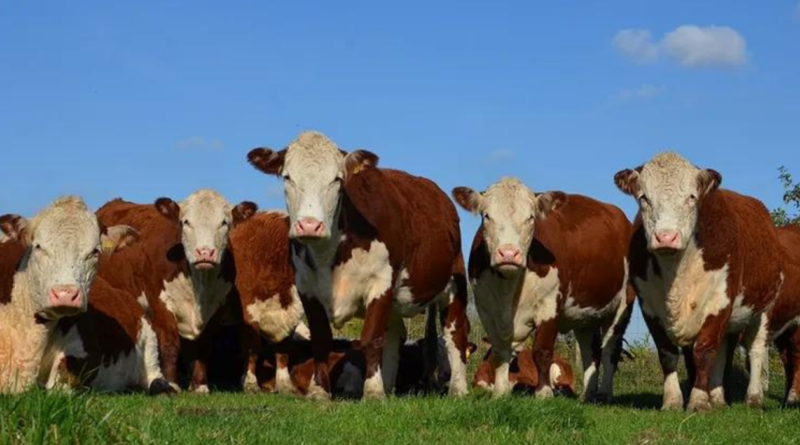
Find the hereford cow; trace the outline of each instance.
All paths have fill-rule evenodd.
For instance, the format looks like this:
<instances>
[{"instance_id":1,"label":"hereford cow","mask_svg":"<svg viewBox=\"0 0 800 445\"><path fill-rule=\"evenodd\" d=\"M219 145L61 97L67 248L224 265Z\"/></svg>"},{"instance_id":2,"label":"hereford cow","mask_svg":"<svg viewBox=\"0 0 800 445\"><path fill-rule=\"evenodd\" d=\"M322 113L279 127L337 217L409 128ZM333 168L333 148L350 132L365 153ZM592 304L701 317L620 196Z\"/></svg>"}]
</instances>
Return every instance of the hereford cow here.
<instances>
[{"instance_id":1,"label":"hereford cow","mask_svg":"<svg viewBox=\"0 0 800 445\"><path fill-rule=\"evenodd\" d=\"M777 299L769 313L769 323L770 337L774 339L781 356L785 373L785 394L784 403L788 405L796 405L800 396L800 225L790 225L777 229L778 238L782 248L784 281Z\"/></svg>"},{"instance_id":2,"label":"hereford cow","mask_svg":"<svg viewBox=\"0 0 800 445\"><path fill-rule=\"evenodd\" d=\"M616 173L615 181L620 190L636 199L640 206L631 243L630 258L632 282L638 293L645 320L657 346L664 375L664 409L683 409L683 399L677 375L677 365L681 346L691 353L695 373L688 409L695 412L725 405L723 382L727 352L741 334L749 352L750 376L746 402L750 406L763 407L762 367L767 351L769 318L767 310L775 299L781 284L780 244L766 208L758 200L719 188L722 176L714 170L698 168L676 153L667 152L658 155L641 167Z\"/></svg>"},{"instance_id":3,"label":"hereford cow","mask_svg":"<svg viewBox=\"0 0 800 445\"><path fill-rule=\"evenodd\" d=\"M449 391L453 396L467 393L465 361L469 326L466 316L467 292L457 212L447 197L432 181L399 171L377 168L378 156L363 150L346 153L324 135L306 131L281 152L258 147L248 154L248 161L261 172L281 177L284 181L297 286L310 325L316 369L309 398L330 398L328 357L332 347L331 320L338 328L354 316L366 319L360 341L368 363L363 393L369 398L381 398L394 387L404 330L402 318L422 313L431 305L446 309L442 323L453 373Z\"/></svg>"},{"instance_id":4,"label":"hereford cow","mask_svg":"<svg viewBox=\"0 0 800 445\"><path fill-rule=\"evenodd\" d=\"M114 348L119 344L109 340L115 333L105 328L112 324L98 321L93 332L65 328L74 320L85 320L86 310L91 314L96 307L115 306L113 299L104 299L95 278L98 259L103 251L109 253L127 246L136 239L136 232L125 226L103 227L79 198L68 197L57 200L29 222L16 215L0 216L0 228L3 234L1 245L4 254L0 276L0 302L6 303L0 307L0 392L21 392L37 383L45 385L58 380L51 371L66 366L60 359L68 352L78 359L89 358L94 351L91 347L83 350L70 348L85 340L87 344L97 341L107 342L104 350L111 353L98 362L104 364L121 359L121 355L134 349ZM167 390L159 372L145 372L134 375L132 370L130 383L159 391ZM100 366L95 371L94 383L98 389L118 389L104 382L121 381L113 367ZM144 334L136 337L137 354L155 346L155 339ZM148 363L143 353L127 362L130 366Z\"/></svg>"},{"instance_id":5,"label":"hereford cow","mask_svg":"<svg viewBox=\"0 0 800 445\"><path fill-rule=\"evenodd\" d=\"M535 391L538 386L539 373L533 360L533 352L531 348L525 348L514 355L509 367L509 381L514 391L527 392ZM551 380L550 384L556 393L568 396L575 395L575 383L572 367L555 352L549 375ZM490 348L479 365L473 380L473 386L492 391L495 379L495 367Z\"/></svg>"},{"instance_id":6,"label":"hereford cow","mask_svg":"<svg viewBox=\"0 0 800 445\"><path fill-rule=\"evenodd\" d=\"M550 373L556 339L559 332L574 331L582 353L585 377L581 400L592 401L598 397L598 374L601 361L604 373L599 393L601 398L611 398L613 390L613 377L620 357L623 334L629 320L633 295L628 292L626 256L631 225L620 209L580 195L568 195L561 192L534 193L519 180L507 177L481 193L463 187L453 190L453 197L463 208L482 217L482 223L475 236L470 257L469 270L477 308L484 327L490 336L496 368L493 395L501 396L510 392L509 371L512 354L534 331L533 359L539 374L536 396L542 398L553 397ZM602 334L601 342L592 341L600 330Z\"/></svg>"},{"instance_id":7,"label":"hereford cow","mask_svg":"<svg viewBox=\"0 0 800 445\"><path fill-rule=\"evenodd\" d=\"M230 232L230 250L236 265L236 287L243 311L245 342L244 346L247 362L244 390L248 392L256 392L260 390L256 369L259 355L262 351L262 337L270 342L275 355L276 372L274 390L280 393L294 393L295 389L292 384L289 372L289 357L291 336L302 322L303 310L294 282L294 273L289 244L289 216L281 212L261 212L240 223Z\"/></svg>"},{"instance_id":8,"label":"hereford cow","mask_svg":"<svg viewBox=\"0 0 800 445\"><path fill-rule=\"evenodd\" d=\"M235 270L232 257L228 252L228 232L233 225L255 213L255 204L247 202L234 206L216 192L203 189L192 194L179 205L168 198L159 198L154 205L143 205L117 200L110 202L97 211L98 219L106 225L125 224L134 227L140 234L141 239L138 244L101 262L99 274L113 286L136 297L148 313L159 341L160 358L164 376L177 389L177 366L182 346L193 364L190 391L207 394L207 361L214 329L225 313L223 306L236 307L229 295L234 287Z\"/></svg>"}]
</instances>

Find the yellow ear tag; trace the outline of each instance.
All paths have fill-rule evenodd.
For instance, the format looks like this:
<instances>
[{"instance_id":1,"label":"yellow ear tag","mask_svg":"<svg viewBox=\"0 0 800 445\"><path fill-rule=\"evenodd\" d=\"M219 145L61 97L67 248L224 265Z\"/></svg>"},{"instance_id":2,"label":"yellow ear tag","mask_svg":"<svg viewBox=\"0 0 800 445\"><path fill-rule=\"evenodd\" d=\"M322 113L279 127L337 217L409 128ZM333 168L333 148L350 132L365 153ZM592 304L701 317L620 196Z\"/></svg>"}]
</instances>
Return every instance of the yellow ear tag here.
<instances>
[{"instance_id":1,"label":"yellow ear tag","mask_svg":"<svg viewBox=\"0 0 800 445\"><path fill-rule=\"evenodd\" d=\"M352 174L354 175L359 173L363 168L363 166L362 164L358 164L353 170Z\"/></svg>"},{"instance_id":2,"label":"yellow ear tag","mask_svg":"<svg viewBox=\"0 0 800 445\"><path fill-rule=\"evenodd\" d=\"M466 350L466 357L468 361L472 354L472 353L471 349L468 347Z\"/></svg>"},{"instance_id":3,"label":"yellow ear tag","mask_svg":"<svg viewBox=\"0 0 800 445\"><path fill-rule=\"evenodd\" d=\"M114 251L116 247L116 245L114 241L110 239L104 239L101 244L101 248L104 253L110 253Z\"/></svg>"}]
</instances>

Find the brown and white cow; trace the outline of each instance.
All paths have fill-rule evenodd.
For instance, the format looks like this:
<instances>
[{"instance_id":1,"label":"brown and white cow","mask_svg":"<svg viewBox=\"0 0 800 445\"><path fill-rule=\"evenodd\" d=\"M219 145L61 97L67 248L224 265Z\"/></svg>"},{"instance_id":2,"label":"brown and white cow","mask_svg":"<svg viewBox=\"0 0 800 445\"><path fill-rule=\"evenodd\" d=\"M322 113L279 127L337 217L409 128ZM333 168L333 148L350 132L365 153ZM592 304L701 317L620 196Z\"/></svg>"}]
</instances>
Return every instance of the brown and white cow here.
<instances>
[{"instance_id":1,"label":"brown and white cow","mask_svg":"<svg viewBox=\"0 0 800 445\"><path fill-rule=\"evenodd\" d=\"M99 274L113 286L136 297L148 313L159 341L160 358L164 376L177 388L177 366L182 347L193 363L190 391L207 394L207 361L214 329L225 315L224 307L235 307L229 296L234 286L235 270L232 257L228 252L228 236L230 227L256 212L256 204L244 202L234 207L216 191L202 189L193 193L179 204L168 198L159 198L154 205L142 205L119 200L110 201L97 212L99 220L105 225L124 224L134 227L140 234L140 243L101 262Z\"/></svg>"},{"instance_id":2,"label":"brown and white cow","mask_svg":"<svg viewBox=\"0 0 800 445\"><path fill-rule=\"evenodd\" d=\"M20 392L38 383L46 386L56 378L51 371L59 368L66 349L81 342L83 338L93 341L106 341L108 350L116 344L106 338L114 333L99 328L91 334L70 330L62 331L62 324L85 318L87 310L91 313L96 303L89 300L95 297L97 263L102 251L111 252L125 247L136 239L136 233L128 227L119 226L104 228L78 197L66 197L57 200L28 223L24 218L14 215L0 216L0 229L3 235L0 247L5 255L0 270L0 303L4 303L0 308L0 392ZM159 383L160 373L138 374L136 383L148 388L164 388ZM116 378L115 372L101 366L95 373L97 383ZM84 349L70 351L84 358L93 351ZM141 344L155 348L155 338L144 338ZM142 355L136 363L144 362ZM106 389L102 384L97 389Z\"/></svg>"},{"instance_id":3,"label":"brown and white cow","mask_svg":"<svg viewBox=\"0 0 800 445\"><path fill-rule=\"evenodd\" d=\"M535 391L538 386L539 373L533 360L533 352L531 348L525 348L514 355L509 367L509 381L514 391L527 392ZM575 395L575 382L572 368L558 353L554 354L549 376L551 380L550 384L556 393L568 396ZM491 391L495 381L495 367L491 349L489 349L479 365L473 380L473 386Z\"/></svg>"},{"instance_id":4,"label":"brown and white cow","mask_svg":"<svg viewBox=\"0 0 800 445\"><path fill-rule=\"evenodd\" d=\"M256 369L259 355L262 351L262 337L271 344L276 357L276 372L274 388L278 393L295 393L289 373L289 354L292 345L287 344L298 326L302 326L303 309L294 281L294 269L291 257L289 235L289 216L282 212L260 212L239 223L230 233L229 247L236 266L236 288L243 312L244 345L247 363L244 387L245 392L256 392L260 390Z\"/></svg>"},{"instance_id":5,"label":"brown and white cow","mask_svg":"<svg viewBox=\"0 0 800 445\"><path fill-rule=\"evenodd\" d=\"M296 284L309 321L315 353L315 376L309 398L329 398L331 388L327 360L332 347L331 320L338 328L353 317L365 317L360 343L366 355L367 375L364 386L365 398L381 398L394 387L404 330L402 318L422 313L430 304L446 309L442 322L453 371L449 394L462 395L468 391L466 380L466 351L469 326L466 316L467 292L457 212L445 194L433 182L400 171L378 168L378 156L366 151L344 152L321 133L305 132L280 152L258 147L248 154L248 161L261 172L281 177L284 181L296 275Z\"/></svg>"},{"instance_id":6,"label":"brown and white cow","mask_svg":"<svg viewBox=\"0 0 800 445\"><path fill-rule=\"evenodd\" d=\"M695 376L688 406L692 412L725 405L724 376L727 353L741 334L749 352L750 380L747 392L747 405L757 407L763 406L762 368L767 352L769 318L768 310L778 294L782 279L779 242L764 204L755 199L719 188L722 176L714 170L698 168L676 153L664 152L638 168L620 171L614 178L618 188L638 201L640 213L635 223L630 252L631 278L639 297L644 317L658 349L664 376L664 409L683 409L683 399L677 375L677 364L681 347L691 352Z\"/></svg>"},{"instance_id":7,"label":"brown and white cow","mask_svg":"<svg viewBox=\"0 0 800 445\"><path fill-rule=\"evenodd\" d=\"M769 323L770 337L774 340L779 351L784 365L785 377L785 395L784 402L788 405L797 405L800 397L800 225L794 225L777 228L778 238L782 248L781 254L784 278L779 295L769 313Z\"/></svg>"},{"instance_id":8,"label":"brown and white cow","mask_svg":"<svg viewBox=\"0 0 800 445\"><path fill-rule=\"evenodd\" d=\"M630 317L633 294L629 295L627 283L628 271L626 257L631 225L620 209L580 195L570 195L560 192L535 193L516 178L504 178L482 193L461 186L453 191L454 198L463 208L482 217L482 224L475 236L470 257L469 270L477 308L483 325L490 337L496 366L493 394L499 397L510 392L509 371L512 354L534 332L533 359L539 374L536 396L545 398L553 396L550 373L556 339L559 332L574 331L581 350L584 372L582 400L593 401L598 395L598 376L601 360L604 372L599 395L610 399L613 391L613 378L621 351L622 337ZM593 337L602 331L601 342L593 342Z\"/></svg>"}]
</instances>

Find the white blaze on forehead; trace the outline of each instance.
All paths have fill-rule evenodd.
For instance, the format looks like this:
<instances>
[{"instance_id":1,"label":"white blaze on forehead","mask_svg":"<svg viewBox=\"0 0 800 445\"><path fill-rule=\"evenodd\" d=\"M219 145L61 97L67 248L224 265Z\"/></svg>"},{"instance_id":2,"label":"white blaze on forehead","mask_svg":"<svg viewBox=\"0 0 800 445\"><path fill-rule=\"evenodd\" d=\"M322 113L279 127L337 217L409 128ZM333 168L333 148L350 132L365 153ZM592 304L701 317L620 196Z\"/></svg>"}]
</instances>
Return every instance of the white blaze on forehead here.
<instances>
[{"instance_id":1,"label":"white blaze on forehead","mask_svg":"<svg viewBox=\"0 0 800 445\"><path fill-rule=\"evenodd\" d=\"M285 185L288 210L293 224L299 220L310 218L325 222L330 227L338 204L340 188L337 179L341 179L344 174L344 156L335 143L322 134L314 132L305 132L287 147L282 174L287 180Z\"/></svg>"},{"instance_id":2,"label":"white blaze on forehead","mask_svg":"<svg viewBox=\"0 0 800 445\"><path fill-rule=\"evenodd\" d=\"M641 208L645 227L649 234L665 231L672 232L679 232L685 241L693 232L697 217L698 177L702 171L684 158L674 152L666 152L658 155L644 165L639 175L638 183L640 188Z\"/></svg>"},{"instance_id":3,"label":"white blaze on forehead","mask_svg":"<svg viewBox=\"0 0 800 445\"><path fill-rule=\"evenodd\" d=\"M534 222L532 218L534 214L536 198L535 193L516 178L504 178L487 189L482 195L480 210L483 215L488 215L489 219L484 218L484 233L490 254L502 246L509 245L519 247L524 259L533 236Z\"/></svg>"},{"instance_id":4,"label":"white blaze on forehead","mask_svg":"<svg viewBox=\"0 0 800 445\"><path fill-rule=\"evenodd\" d=\"M180 204L180 217L183 224L183 242L188 259L193 262L195 249L202 248L213 248L220 256L227 246L228 232L231 222L232 205L221 195L215 191L207 189L202 189L193 193Z\"/></svg>"},{"instance_id":5,"label":"white blaze on forehead","mask_svg":"<svg viewBox=\"0 0 800 445\"><path fill-rule=\"evenodd\" d=\"M33 219L30 225L31 241L31 248L26 258L25 269L30 286L31 296L37 309L42 310L47 303L47 294L52 287L60 285L77 286L84 297L83 304L85 309L88 292L95 275L99 251L100 235L99 225L95 215L91 213L83 201L76 197L66 197L57 200Z\"/></svg>"}]
</instances>

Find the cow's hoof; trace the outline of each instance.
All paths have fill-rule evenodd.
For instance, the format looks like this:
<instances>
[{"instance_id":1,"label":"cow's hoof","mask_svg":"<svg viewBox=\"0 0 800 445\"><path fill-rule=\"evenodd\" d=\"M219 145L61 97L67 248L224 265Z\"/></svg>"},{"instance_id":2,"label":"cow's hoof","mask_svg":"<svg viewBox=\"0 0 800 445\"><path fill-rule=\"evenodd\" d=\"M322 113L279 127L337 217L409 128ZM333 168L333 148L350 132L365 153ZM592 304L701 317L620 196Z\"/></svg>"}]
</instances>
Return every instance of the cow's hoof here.
<instances>
[{"instance_id":1,"label":"cow's hoof","mask_svg":"<svg viewBox=\"0 0 800 445\"><path fill-rule=\"evenodd\" d=\"M248 372L243 379L243 385L242 383L243 392L247 394L256 394L261 392L261 388L255 375L249 372Z\"/></svg>"},{"instance_id":2,"label":"cow's hoof","mask_svg":"<svg viewBox=\"0 0 800 445\"><path fill-rule=\"evenodd\" d=\"M546 400L554 398L554 393L551 387L547 386L545 386L535 391L537 392L535 394L536 399L541 400Z\"/></svg>"},{"instance_id":3,"label":"cow's hoof","mask_svg":"<svg viewBox=\"0 0 800 445\"><path fill-rule=\"evenodd\" d=\"M696 388L692 390L689 403L686 409L691 412L704 412L711 411L712 407L709 395L707 392L700 390Z\"/></svg>"},{"instance_id":4,"label":"cow's hoof","mask_svg":"<svg viewBox=\"0 0 800 445\"><path fill-rule=\"evenodd\" d=\"M795 390L791 390L787 396L785 403L785 405L792 407L798 405L798 395L796 391Z\"/></svg>"},{"instance_id":5,"label":"cow's hoof","mask_svg":"<svg viewBox=\"0 0 800 445\"><path fill-rule=\"evenodd\" d=\"M599 393L596 398L595 397L594 403L599 404L608 404L610 403L612 399L612 395L607 393Z\"/></svg>"},{"instance_id":6,"label":"cow's hoof","mask_svg":"<svg viewBox=\"0 0 800 445\"><path fill-rule=\"evenodd\" d=\"M157 378L152 381L148 389L148 393L153 396L164 395L173 396L177 395L180 391L179 387L176 385L167 381L166 379L161 378Z\"/></svg>"},{"instance_id":7,"label":"cow's hoof","mask_svg":"<svg viewBox=\"0 0 800 445\"><path fill-rule=\"evenodd\" d=\"M722 408L727 407L727 403L725 397L724 390L721 388L717 388L712 390L710 394L710 402L713 408Z\"/></svg>"},{"instance_id":8,"label":"cow's hoof","mask_svg":"<svg viewBox=\"0 0 800 445\"><path fill-rule=\"evenodd\" d=\"M210 394L210 390L208 386L206 385L198 385L200 386L193 387L190 391L194 394L202 395L206 395Z\"/></svg>"},{"instance_id":9,"label":"cow's hoof","mask_svg":"<svg viewBox=\"0 0 800 445\"><path fill-rule=\"evenodd\" d=\"M764 409L764 400L763 395L759 394L751 394L746 397L745 403L747 407L754 409Z\"/></svg>"},{"instance_id":10,"label":"cow's hoof","mask_svg":"<svg viewBox=\"0 0 800 445\"><path fill-rule=\"evenodd\" d=\"M329 393L319 386L312 384L307 393L305 397L308 400L318 402L327 401L331 401L331 394Z\"/></svg>"},{"instance_id":11,"label":"cow's hoof","mask_svg":"<svg viewBox=\"0 0 800 445\"><path fill-rule=\"evenodd\" d=\"M448 390L448 395L451 397L459 398L467 396L469 391L466 385L455 385L451 384Z\"/></svg>"}]
</instances>

